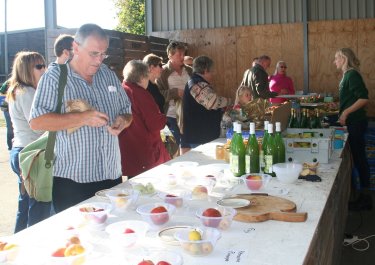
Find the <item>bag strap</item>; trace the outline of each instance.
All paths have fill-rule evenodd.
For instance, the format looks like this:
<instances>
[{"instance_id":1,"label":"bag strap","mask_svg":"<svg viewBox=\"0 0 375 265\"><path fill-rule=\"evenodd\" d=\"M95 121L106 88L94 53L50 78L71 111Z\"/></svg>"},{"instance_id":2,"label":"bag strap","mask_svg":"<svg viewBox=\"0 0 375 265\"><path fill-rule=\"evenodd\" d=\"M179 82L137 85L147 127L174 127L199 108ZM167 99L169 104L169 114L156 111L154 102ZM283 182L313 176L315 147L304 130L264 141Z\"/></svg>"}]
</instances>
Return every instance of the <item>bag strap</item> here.
<instances>
[{"instance_id":1,"label":"bag strap","mask_svg":"<svg viewBox=\"0 0 375 265\"><path fill-rule=\"evenodd\" d=\"M57 106L55 112L55 113L59 113L61 112L62 100L64 92L65 87L67 82L67 68L66 64L59 64L60 70L59 82L58 87L58 97ZM48 137L45 154L45 158L46 162L44 167L49 168L52 166L52 162L54 158L54 147L56 139L56 131L50 131Z\"/></svg>"}]
</instances>

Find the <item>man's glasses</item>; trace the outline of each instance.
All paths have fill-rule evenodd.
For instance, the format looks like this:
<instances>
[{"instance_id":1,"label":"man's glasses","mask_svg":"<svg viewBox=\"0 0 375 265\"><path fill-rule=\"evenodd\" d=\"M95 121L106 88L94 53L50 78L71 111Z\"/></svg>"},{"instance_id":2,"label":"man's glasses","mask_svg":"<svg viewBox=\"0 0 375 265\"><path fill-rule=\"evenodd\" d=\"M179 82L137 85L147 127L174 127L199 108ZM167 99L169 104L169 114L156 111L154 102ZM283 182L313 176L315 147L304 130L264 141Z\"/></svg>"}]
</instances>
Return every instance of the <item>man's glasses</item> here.
<instances>
[{"instance_id":1,"label":"man's glasses","mask_svg":"<svg viewBox=\"0 0 375 265\"><path fill-rule=\"evenodd\" d=\"M46 68L46 65L44 64L36 64L35 67L38 71L39 70Z\"/></svg>"},{"instance_id":2,"label":"man's glasses","mask_svg":"<svg viewBox=\"0 0 375 265\"><path fill-rule=\"evenodd\" d=\"M88 51L87 48L86 48L83 46L79 44L80 46L81 47L87 51L90 57L95 59L100 57L103 60L109 57L110 56L105 53L103 53L95 51Z\"/></svg>"}]
</instances>

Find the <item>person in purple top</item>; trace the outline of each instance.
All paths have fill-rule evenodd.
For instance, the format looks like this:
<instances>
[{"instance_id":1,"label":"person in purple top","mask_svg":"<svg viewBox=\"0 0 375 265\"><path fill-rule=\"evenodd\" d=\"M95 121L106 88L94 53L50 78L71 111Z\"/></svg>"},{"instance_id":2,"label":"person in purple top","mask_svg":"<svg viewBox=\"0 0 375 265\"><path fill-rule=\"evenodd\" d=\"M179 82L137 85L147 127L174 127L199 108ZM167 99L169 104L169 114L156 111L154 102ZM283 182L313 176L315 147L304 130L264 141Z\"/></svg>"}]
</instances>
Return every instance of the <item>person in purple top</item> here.
<instances>
[{"instance_id":1,"label":"person in purple top","mask_svg":"<svg viewBox=\"0 0 375 265\"><path fill-rule=\"evenodd\" d=\"M269 83L270 91L279 93L277 94L280 95L286 95L295 94L295 92L293 82L291 78L286 75L287 66L285 62L283 61L278 61L276 65L275 73L271 76L269 78ZM287 100L284 98L269 98L270 102L274 104L277 104L285 102Z\"/></svg>"}]
</instances>

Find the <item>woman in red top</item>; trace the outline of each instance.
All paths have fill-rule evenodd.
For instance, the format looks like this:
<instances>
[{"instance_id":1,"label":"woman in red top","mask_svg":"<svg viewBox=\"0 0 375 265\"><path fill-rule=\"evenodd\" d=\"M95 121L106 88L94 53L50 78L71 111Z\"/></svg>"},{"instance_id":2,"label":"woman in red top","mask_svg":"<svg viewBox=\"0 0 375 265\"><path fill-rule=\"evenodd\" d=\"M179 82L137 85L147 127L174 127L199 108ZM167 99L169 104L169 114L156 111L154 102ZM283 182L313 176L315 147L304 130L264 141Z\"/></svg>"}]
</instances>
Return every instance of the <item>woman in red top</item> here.
<instances>
[{"instance_id":1,"label":"woman in red top","mask_svg":"<svg viewBox=\"0 0 375 265\"><path fill-rule=\"evenodd\" d=\"M169 160L170 158L160 136L160 131L165 127L166 121L166 116L161 113L151 94L146 90L149 82L148 74L149 70L148 66L139 60L131 60L126 65L123 71L124 79L122 85L126 92L132 104L132 110L133 120L132 124L119 135L119 141L121 154L122 172L124 176L132 177L152 168Z\"/></svg>"}]
</instances>

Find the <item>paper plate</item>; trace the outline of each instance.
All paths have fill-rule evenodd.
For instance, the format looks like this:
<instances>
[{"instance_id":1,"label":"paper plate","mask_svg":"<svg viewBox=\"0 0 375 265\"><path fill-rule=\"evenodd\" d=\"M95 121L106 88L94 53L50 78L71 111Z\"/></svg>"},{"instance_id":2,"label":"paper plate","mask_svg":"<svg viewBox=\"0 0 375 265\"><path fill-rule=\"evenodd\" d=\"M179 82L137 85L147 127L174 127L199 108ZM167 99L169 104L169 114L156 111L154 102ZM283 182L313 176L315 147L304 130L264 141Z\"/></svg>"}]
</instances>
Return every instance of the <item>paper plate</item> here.
<instances>
[{"instance_id":1,"label":"paper plate","mask_svg":"<svg viewBox=\"0 0 375 265\"><path fill-rule=\"evenodd\" d=\"M217 200L217 205L225 207L238 208L246 207L246 206L250 205L250 201L245 199L231 198L224 198L226 199L222 199L218 201Z\"/></svg>"}]
</instances>

